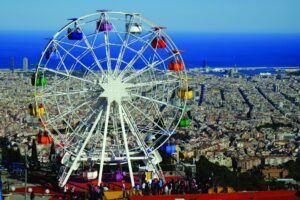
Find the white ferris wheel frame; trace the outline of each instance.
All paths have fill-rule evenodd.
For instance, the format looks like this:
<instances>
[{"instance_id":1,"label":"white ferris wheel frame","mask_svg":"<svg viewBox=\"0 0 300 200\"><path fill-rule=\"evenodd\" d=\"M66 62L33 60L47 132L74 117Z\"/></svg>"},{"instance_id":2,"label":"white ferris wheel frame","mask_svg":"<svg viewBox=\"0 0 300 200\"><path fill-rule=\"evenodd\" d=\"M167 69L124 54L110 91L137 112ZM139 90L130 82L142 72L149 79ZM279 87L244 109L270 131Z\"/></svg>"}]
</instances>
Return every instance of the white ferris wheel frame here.
<instances>
[{"instance_id":1,"label":"white ferris wheel frame","mask_svg":"<svg viewBox=\"0 0 300 200\"><path fill-rule=\"evenodd\" d=\"M160 179L164 177L156 160L158 159L157 150L173 135L156 134L158 142L151 145L146 145L144 139L144 131L138 123L132 113L142 115L146 121L152 122L152 126L143 127L149 131L153 126L166 133L174 133L184 113L186 99L180 100L180 107L171 103L169 98L166 102L159 97L159 92L154 91L152 97L141 95L142 88L148 87L152 88L162 86L164 91L175 93L180 87L188 87L186 71L174 73L169 71L165 64L176 57L183 61L181 54L177 52L165 58L161 58L159 50L153 48L153 55L151 63L143 54L147 49L151 48L151 41L160 34L164 36L168 42L167 51L170 52L177 47L168 35L162 30L157 34L154 30L141 36L132 34L127 31L123 40L121 34L113 23L114 32L121 41L119 54L117 59L111 57L111 47L115 44L109 40L110 33L106 31L101 33L98 29L94 34L85 33L83 26L89 23L95 22L95 20L79 23L85 19L96 16L109 18L110 15L130 16L130 22L136 18L141 22L149 27L158 27L158 26L135 13L104 11L106 12L98 12L81 17L69 23L56 33L46 46L41 56L37 69L37 73L42 72L44 77L55 74L55 78L51 86L35 87L35 93L39 94L34 101L45 104L45 116L41 116L41 121L46 122L45 128L51 134L50 127L57 132L59 136L64 137L64 142L69 142L65 149L67 156L63 157L66 161L64 170L59 180L60 186L64 186L67 182L73 171L77 169L80 161L91 159L99 162L98 186L102 183L103 168L106 162L111 162L115 160L125 160L128 166L132 186L135 185L131 161L137 160L147 160L148 165ZM177 119L172 126L172 130L167 130L148 113L144 111L142 106L132 101L132 99L137 99L141 102L151 102L154 114L161 117L158 105L168 108L177 109ZM114 132L119 132L120 142L125 151L124 156L111 158L107 153L107 145L108 137L111 131L108 123L121 127L113 128ZM72 95L79 95L88 93L98 94L77 105L70 107L62 112L62 107L57 99L61 96L66 96L70 105ZM71 43L65 42L67 29L75 24L82 30L85 47L78 41ZM101 152L92 152L98 155L87 156L86 147L98 130L102 141ZM98 88L93 90L86 88L72 91L68 88L64 91L57 91L58 86L66 81L68 85L72 80L78 81L82 84L88 84ZM51 59L45 61L45 55L52 46L61 50L57 51L60 60L56 68L47 66ZM80 127L74 128L66 118L69 114L80 119ZM71 133L63 134L56 125L62 119ZM85 69L84 77L74 75L75 68L79 63ZM124 53L128 49L135 53L134 57L128 62L124 61ZM130 149L129 144L128 131L136 140L137 147ZM89 66L81 60L89 53L95 62ZM86 106L90 108L84 120L77 111ZM54 116L48 113L50 105L57 105L58 114ZM99 48L105 48L105 58L99 60L99 55L94 51ZM146 66L138 70L134 70L134 65L140 58ZM143 42L143 45L138 51L129 46L136 42ZM97 38L102 33L105 42L95 47ZM72 50L77 49L87 49L78 56L73 55ZM72 58L74 62L70 68L64 61L68 57ZM142 81L140 77L148 74L150 81ZM100 98L104 98L107 102L101 100L93 105L89 104ZM168 79L155 79L156 76L167 76ZM117 116L119 122L114 122L115 118L111 113ZM67 49L63 45L71 45L71 49ZM107 64L107 70L102 66L103 62ZM114 70L112 66L112 61L116 62ZM138 148L144 155L137 154ZM94 37L93 42L88 41L90 37ZM165 70L156 68L163 65ZM121 70L121 64L125 64L125 68ZM133 80L139 80L139 83L132 83ZM54 136L56 142L62 141ZM58 77L65 77L57 82ZM121 94L113 92L118 89ZM130 41L128 37L135 38ZM76 143L71 142L77 138ZM52 101L47 99L56 98ZM136 93L131 92L136 89ZM94 77L91 81L90 77Z\"/></svg>"}]
</instances>

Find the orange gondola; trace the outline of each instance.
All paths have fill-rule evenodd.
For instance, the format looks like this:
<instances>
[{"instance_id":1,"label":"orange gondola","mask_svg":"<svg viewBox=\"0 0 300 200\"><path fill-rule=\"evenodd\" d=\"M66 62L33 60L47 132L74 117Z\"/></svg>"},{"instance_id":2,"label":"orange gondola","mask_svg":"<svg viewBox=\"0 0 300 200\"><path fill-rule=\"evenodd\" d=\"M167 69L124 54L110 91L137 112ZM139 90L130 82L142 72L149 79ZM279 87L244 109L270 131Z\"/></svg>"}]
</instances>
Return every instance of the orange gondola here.
<instances>
[{"instance_id":1,"label":"orange gondola","mask_svg":"<svg viewBox=\"0 0 300 200\"><path fill-rule=\"evenodd\" d=\"M53 139L50 135L43 133L45 134L38 135L37 142L40 144L52 144L53 140Z\"/></svg>"},{"instance_id":2,"label":"orange gondola","mask_svg":"<svg viewBox=\"0 0 300 200\"><path fill-rule=\"evenodd\" d=\"M175 60L172 60L169 64L169 70L172 71L184 71L185 66L184 65L183 61L179 59L177 54L180 52L184 52L181 50L172 50L173 53L177 55L175 55Z\"/></svg>"}]
</instances>

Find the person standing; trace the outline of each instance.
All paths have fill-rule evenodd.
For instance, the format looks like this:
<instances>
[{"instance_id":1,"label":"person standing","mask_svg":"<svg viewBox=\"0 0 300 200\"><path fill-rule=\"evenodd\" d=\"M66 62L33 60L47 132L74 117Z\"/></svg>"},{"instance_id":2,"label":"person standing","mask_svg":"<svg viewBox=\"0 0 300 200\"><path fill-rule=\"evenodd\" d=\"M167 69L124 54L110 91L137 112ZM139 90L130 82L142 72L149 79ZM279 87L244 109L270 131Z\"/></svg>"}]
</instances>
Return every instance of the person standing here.
<instances>
[{"instance_id":1,"label":"person standing","mask_svg":"<svg viewBox=\"0 0 300 200\"><path fill-rule=\"evenodd\" d=\"M30 200L35 200L35 193L32 191L30 195Z\"/></svg>"},{"instance_id":2,"label":"person standing","mask_svg":"<svg viewBox=\"0 0 300 200\"><path fill-rule=\"evenodd\" d=\"M68 188L66 184L63 189L64 195L64 199L67 199L67 196Z\"/></svg>"},{"instance_id":3,"label":"person standing","mask_svg":"<svg viewBox=\"0 0 300 200\"><path fill-rule=\"evenodd\" d=\"M126 195L125 192L126 188L125 181L123 179L121 187L123 192L123 197L124 199Z\"/></svg>"},{"instance_id":4,"label":"person standing","mask_svg":"<svg viewBox=\"0 0 300 200\"><path fill-rule=\"evenodd\" d=\"M75 190L75 186L72 186L70 190L71 195L71 199L75 198L74 197Z\"/></svg>"},{"instance_id":5,"label":"person standing","mask_svg":"<svg viewBox=\"0 0 300 200\"><path fill-rule=\"evenodd\" d=\"M169 191L168 184L165 184L165 186L164 191L165 195L169 195Z\"/></svg>"},{"instance_id":6,"label":"person standing","mask_svg":"<svg viewBox=\"0 0 300 200\"><path fill-rule=\"evenodd\" d=\"M142 194L145 195L146 185L145 181L143 181L142 186Z\"/></svg>"}]
</instances>

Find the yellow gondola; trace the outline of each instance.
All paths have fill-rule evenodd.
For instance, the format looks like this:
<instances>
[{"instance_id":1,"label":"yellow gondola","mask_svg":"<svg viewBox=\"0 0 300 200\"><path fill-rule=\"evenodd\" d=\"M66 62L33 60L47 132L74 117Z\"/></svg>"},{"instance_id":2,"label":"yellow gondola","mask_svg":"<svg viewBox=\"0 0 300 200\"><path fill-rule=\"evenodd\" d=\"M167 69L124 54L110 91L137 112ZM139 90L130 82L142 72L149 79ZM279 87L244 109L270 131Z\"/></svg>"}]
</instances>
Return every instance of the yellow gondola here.
<instances>
[{"instance_id":1,"label":"yellow gondola","mask_svg":"<svg viewBox=\"0 0 300 200\"><path fill-rule=\"evenodd\" d=\"M187 87L187 81L189 81L193 79L190 77L180 77L179 80L183 80L184 82L184 86L180 89L177 91L177 97L182 99L186 99L188 100L193 98L193 92L192 88Z\"/></svg>"},{"instance_id":2,"label":"yellow gondola","mask_svg":"<svg viewBox=\"0 0 300 200\"><path fill-rule=\"evenodd\" d=\"M183 99L192 99L193 97L193 90L189 88L185 89L187 88L182 88L184 89L179 89L177 92L177 97Z\"/></svg>"},{"instance_id":3,"label":"yellow gondola","mask_svg":"<svg viewBox=\"0 0 300 200\"><path fill-rule=\"evenodd\" d=\"M29 114L32 116L43 116L45 112L45 109L43 104L41 104L38 106L30 104L28 107L29 111Z\"/></svg>"}]
</instances>

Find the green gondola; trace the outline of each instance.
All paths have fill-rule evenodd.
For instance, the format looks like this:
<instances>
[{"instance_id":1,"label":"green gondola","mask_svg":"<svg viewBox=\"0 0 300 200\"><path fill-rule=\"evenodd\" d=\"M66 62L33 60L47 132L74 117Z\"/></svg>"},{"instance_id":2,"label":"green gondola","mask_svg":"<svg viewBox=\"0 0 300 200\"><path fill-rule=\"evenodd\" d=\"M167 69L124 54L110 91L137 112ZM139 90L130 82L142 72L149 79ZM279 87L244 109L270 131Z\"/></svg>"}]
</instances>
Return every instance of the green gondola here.
<instances>
[{"instance_id":1,"label":"green gondola","mask_svg":"<svg viewBox=\"0 0 300 200\"><path fill-rule=\"evenodd\" d=\"M180 122L179 126L182 127L189 127L190 123L190 120L188 119L181 119Z\"/></svg>"},{"instance_id":2,"label":"green gondola","mask_svg":"<svg viewBox=\"0 0 300 200\"><path fill-rule=\"evenodd\" d=\"M37 74L36 76L35 72L33 75L32 73L31 82L32 86L45 86L47 82L46 78L42 76L44 75L40 74Z\"/></svg>"}]
</instances>

